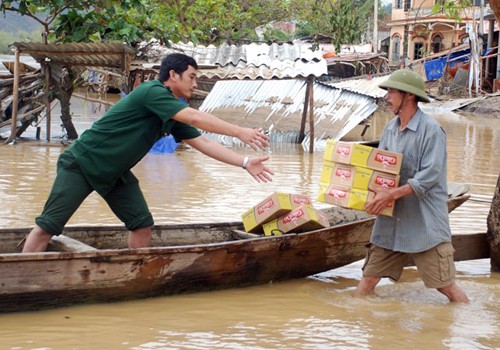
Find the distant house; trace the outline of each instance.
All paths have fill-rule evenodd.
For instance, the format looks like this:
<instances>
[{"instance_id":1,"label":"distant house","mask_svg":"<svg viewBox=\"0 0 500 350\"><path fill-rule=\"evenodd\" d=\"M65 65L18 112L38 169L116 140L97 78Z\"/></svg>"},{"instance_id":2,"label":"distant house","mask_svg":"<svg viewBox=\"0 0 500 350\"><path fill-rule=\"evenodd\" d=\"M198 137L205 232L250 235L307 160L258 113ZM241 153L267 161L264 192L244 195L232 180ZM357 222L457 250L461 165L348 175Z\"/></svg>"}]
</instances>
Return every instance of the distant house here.
<instances>
[{"instance_id":1,"label":"distant house","mask_svg":"<svg viewBox=\"0 0 500 350\"><path fill-rule=\"evenodd\" d=\"M461 21L457 22L452 18L448 18L442 9L439 13L433 13L433 6L443 1L439 0L392 0L392 8L391 19L387 24L390 29L389 62L397 63L404 59L410 61L419 59L457 46L467 41L468 37L468 27L479 24L478 15L480 11L480 0L472 0L473 5L467 8L464 14L461 15ZM486 32L488 28L484 28L478 32ZM487 6L490 0L483 0Z\"/></svg>"}]
</instances>

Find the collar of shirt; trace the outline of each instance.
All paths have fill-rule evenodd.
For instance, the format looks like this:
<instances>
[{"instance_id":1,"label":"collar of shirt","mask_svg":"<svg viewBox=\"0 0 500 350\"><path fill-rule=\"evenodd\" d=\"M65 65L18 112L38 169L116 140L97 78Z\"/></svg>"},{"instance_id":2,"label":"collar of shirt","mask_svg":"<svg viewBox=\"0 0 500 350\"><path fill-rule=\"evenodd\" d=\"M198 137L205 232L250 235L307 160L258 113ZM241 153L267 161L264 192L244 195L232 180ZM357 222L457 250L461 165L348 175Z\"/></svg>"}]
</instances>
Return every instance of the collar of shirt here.
<instances>
[{"instance_id":1,"label":"collar of shirt","mask_svg":"<svg viewBox=\"0 0 500 350\"><path fill-rule=\"evenodd\" d=\"M413 116L408 124L405 129L409 129L413 131L417 131L420 119L423 112L419 109L417 109L417 110L414 116ZM401 122L399 117L396 117L394 121L394 122L387 126L389 127L387 128L393 131L399 130L399 129Z\"/></svg>"}]
</instances>

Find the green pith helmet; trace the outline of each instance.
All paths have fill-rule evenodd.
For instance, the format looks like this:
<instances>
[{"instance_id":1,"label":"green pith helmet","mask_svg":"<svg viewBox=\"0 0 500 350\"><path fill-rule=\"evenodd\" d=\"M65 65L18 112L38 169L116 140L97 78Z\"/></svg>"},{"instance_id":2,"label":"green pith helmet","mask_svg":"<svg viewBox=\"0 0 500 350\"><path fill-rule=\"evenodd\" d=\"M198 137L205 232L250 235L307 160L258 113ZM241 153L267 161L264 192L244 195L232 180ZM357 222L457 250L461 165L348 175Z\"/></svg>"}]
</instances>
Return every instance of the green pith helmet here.
<instances>
[{"instance_id":1,"label":"green pith helmet","mask_svg":"<svg viewBox=\"0 0 500 350\"><path fill-rule=\"evenodd\" d=\"M422 78L416 73L408 69L401 69L395 71L390 75L388 79L379 85L380 88L385 89L392 88L403 92L407 92L413 94L418 97L418 100L425 102L431 102L425 91L425 84Z\"/></svg>"}]
</instances>

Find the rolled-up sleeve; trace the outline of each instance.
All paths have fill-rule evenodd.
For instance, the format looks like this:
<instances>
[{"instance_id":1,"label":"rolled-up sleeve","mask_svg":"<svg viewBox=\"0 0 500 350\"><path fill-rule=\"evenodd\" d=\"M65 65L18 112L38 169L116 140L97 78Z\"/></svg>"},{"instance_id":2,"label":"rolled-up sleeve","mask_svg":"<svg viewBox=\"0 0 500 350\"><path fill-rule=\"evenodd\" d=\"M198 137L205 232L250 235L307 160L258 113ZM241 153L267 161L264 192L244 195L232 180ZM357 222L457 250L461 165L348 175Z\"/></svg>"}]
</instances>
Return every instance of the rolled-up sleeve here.
<instances>
[{"instance_id":1,"label":"rolled-up sleeve","mask_svg":"<svg viewBox=\"0 0 500 350\"><path fill-rule=\"evenodd\" d=\"M417 173L415 174L413 178L408 179L408 182L415 192L417 196L425 196L428 191L441 181L441 177L446 165L446 134L442 128L437 128L437 129L429 131L429 137L426 137L422 149L420 162Z\"/></svg>"}]
</instances>

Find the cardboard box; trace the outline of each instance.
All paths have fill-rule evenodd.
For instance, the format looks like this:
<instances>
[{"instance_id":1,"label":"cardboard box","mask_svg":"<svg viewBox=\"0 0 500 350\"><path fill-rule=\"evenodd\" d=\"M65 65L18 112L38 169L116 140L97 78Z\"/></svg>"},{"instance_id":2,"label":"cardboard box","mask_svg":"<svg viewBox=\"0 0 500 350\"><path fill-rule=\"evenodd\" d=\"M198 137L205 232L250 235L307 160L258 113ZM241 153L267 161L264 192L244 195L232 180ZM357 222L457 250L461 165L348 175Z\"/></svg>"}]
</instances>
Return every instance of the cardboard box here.
<instances>
[{"instance_id":1,"label":"cardboard box","mask_svg":"<svg viewBox=\"0 0 500 350\"><path fill-rule=\"evenodd\" d=\"M244 228L246 232L257 233L263 233L262 223L263 224L280 216L287 213L303 204L311 204L312 202L309 196L286 193L275 192L253 207L247 210L242 216Z\"/></svg>"},{"instance_id":2,"label":"cardboard box","mask_svg":"<svg viewBox=\"0 0 500 350\"><path fill-rule=\"evenodd\" d=\"M327 203L347 208L365 211L364 207L366 203L370 202L375 197L375 193L371 191L344 187L333 185L320 183L319 194L317 200L321 202ZM394 202L380 213L382 215L393 216Z\"/></svg>"},{"instance_id":3,"label":"cardboard box","mask_svg":"<svg viewBox=\"0 0 500 350\"><path fill-rule=\"evenodd\" d=\"M358 166L336 163L328 161L324 161L320 181L323 183L364 190L369 190L376 191L382 188L386 188L390 189L395 188L399 185L400 176Z\"/></svg>"},{"instance_id":4,"label":"cardboard box","mask_svg":"<svg viewBox=\"0 0 500 350\"><path fill-rule=\"evenodd\" d=\"M263 225L265 235L279 235L293 231L295 233L311 231L317 229L325 228L330 226L328 217L320 211L316 209L311 205L308 204L304 204L286 214L268 222Z\"/></svg>"},{"instance_id":5,"label":"cardboard box","mask_svg":"<svg viewBox=\"0 0 500 350\"><path fill-rule=\"evenodd\" d=\"M402 159L402 154L388 151L356 143L330 140L328 140L326 144L324 155L324 160L339 163L358 166L390 173L398 175L401 169Z\"/></svg>"}]
</instances>

